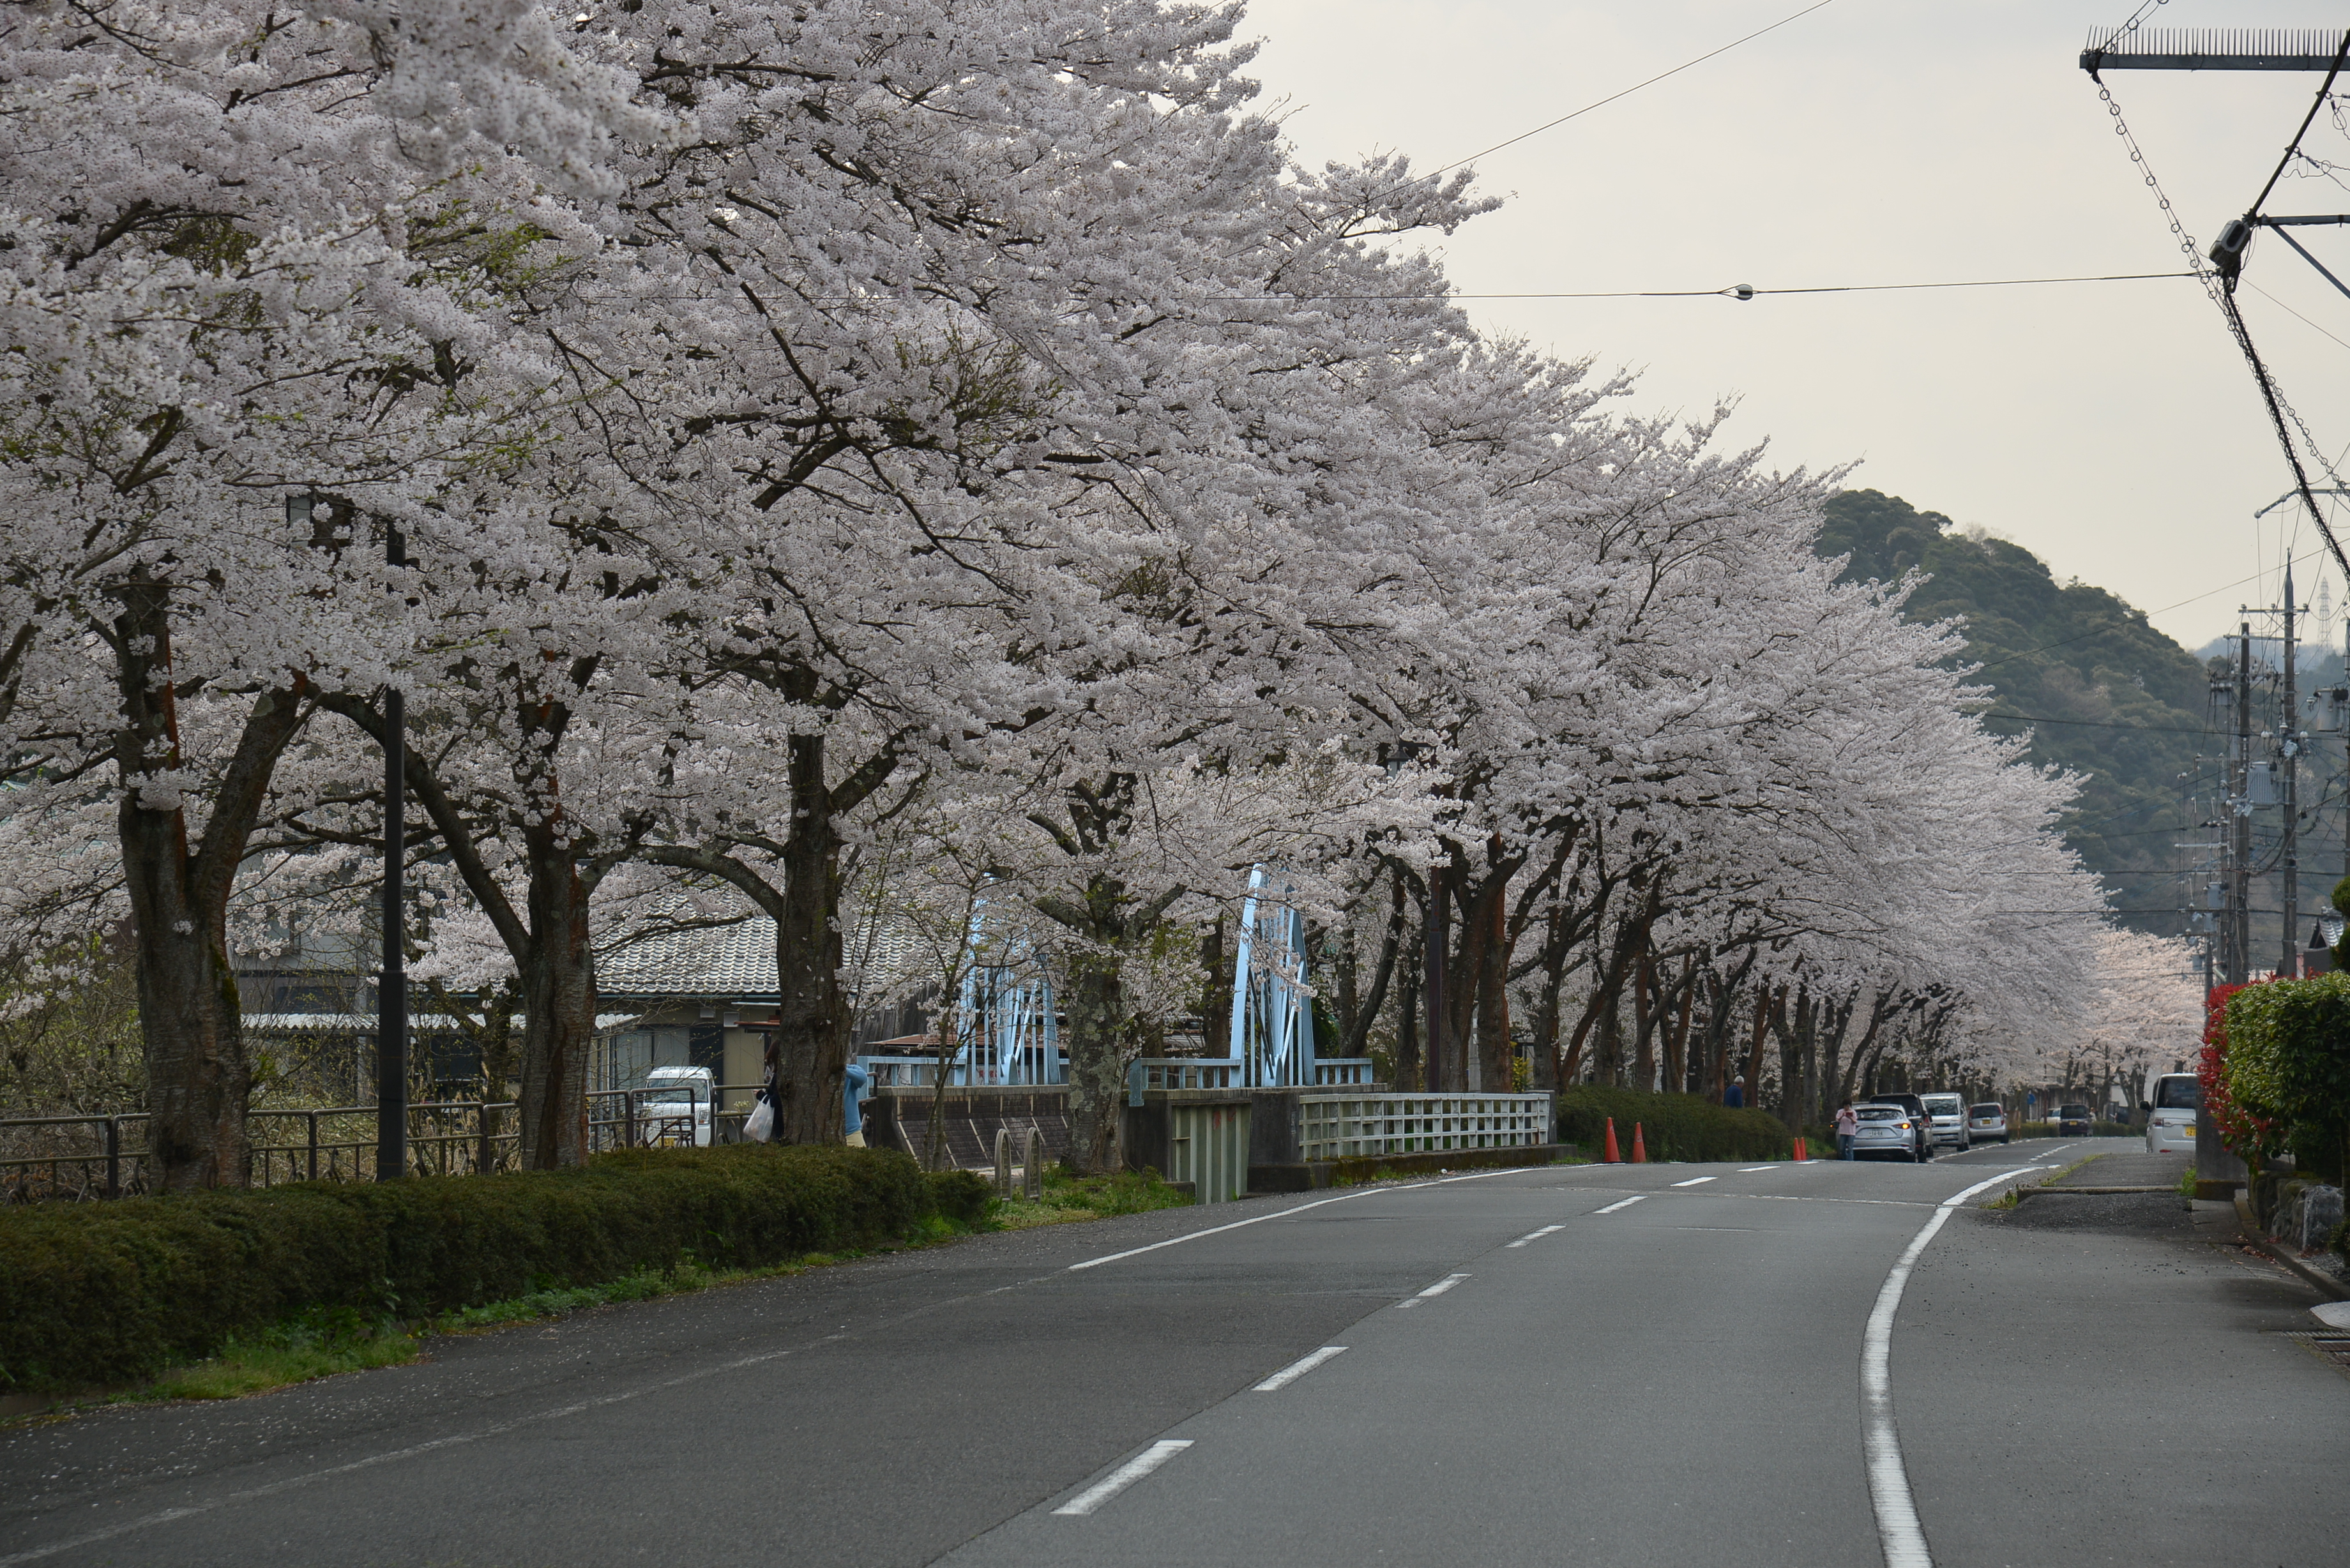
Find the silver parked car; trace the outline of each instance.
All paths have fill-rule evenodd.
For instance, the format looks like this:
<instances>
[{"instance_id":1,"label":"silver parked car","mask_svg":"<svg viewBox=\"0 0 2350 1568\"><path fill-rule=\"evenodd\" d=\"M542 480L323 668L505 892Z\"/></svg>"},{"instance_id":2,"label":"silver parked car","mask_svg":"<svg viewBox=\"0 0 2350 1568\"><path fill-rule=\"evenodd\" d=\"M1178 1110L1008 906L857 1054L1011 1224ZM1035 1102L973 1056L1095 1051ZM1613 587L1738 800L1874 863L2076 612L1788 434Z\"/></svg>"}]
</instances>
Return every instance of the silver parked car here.
<instances>
[{"instance_id":1,"label":"silver parked car","mask_svg":"<svg viewBox=\"0 0 2350 1568\"><path fill-rule=\"evenodd\" d=\"M1953 1093L1929 1093L1920 1096L1929 1120L1932 1141L1936 1147L1947 1147L1962 1152L1970 1147L1968 1109L1962 1096Z\"/></svg>"},{"instance_id":2,"label":"silver parked car","mask_svg":"<svg viewBox=\"0 0 2350 1568\"><path fill-rule=\"evenodd\" d=\"M1898 1104L1864 1103L1855 1106L1857 1120L1852 1151L1855 1159L1883 1156L1916 1162L1925 1158L1922 1128L1910 1111Z\"/></svg>"},{"instance_id":3,"label":"silver parked car","mask_svg":"<svg viewBox=\"0 0 2350 1568\"><path fill-rule=\"evenodd\" d=\"M1996 1102L1977 1103L1969 1109L1968 1123L1970 1140L1990 1142L1995 1140L2003 1145L2009 1143L2011 1137L2003 1106Z\"/></svg>"}]
</instances>

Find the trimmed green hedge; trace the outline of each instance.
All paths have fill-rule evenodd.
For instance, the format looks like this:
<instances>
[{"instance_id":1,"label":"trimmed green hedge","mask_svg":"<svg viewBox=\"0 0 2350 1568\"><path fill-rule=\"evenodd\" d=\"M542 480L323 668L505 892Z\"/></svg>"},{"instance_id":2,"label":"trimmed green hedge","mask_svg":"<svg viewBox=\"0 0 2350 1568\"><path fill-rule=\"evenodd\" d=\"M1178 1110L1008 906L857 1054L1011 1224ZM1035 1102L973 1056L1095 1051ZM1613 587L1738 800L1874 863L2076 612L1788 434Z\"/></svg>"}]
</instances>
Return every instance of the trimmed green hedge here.
<instances>
[{"instance_id":1,"label":"trimmed green hedge","mask_svg":"<svg viewBox=\"0 0 2350 1568\"><path fill-rule=\"evenodd\" d=\"M1576 1144L1580 1152L1596 1158L1603 1151L1606 1118L1614 1117L1621 1156L1629 1160L1635 1123L1641 1125L1646 1153L1654 1160L1711 1161L1785 1158L1793 1152L1789 1132L1774 1116L1752 1108L1731 1110L1700 1096L1583 1085L1565 1089L1557 1096L1561 1138Z\"/></svg>"},{"instance_id":2,"label":"trimmed green hedge","mask_svg":"<svg viewBox=\"0 0 2350 1568\"><path fill-rule=\"evenodd\" d=\"M0 1388L45 1389L120 1384L151 1377L169 1365L204 1356L228 1336L258 1331L310 1308L353 1308L372 1315L421 1318L545 1289L607 1282L642 1269L673 1267L689 1253L705 1267L748 1268L899 1239L932 1213L972 1222L986 1213L986 1184L962 1172L926 1178L908 1155L890 1150L747 1145L699 1149L628 1151L600 1157L580 1170L370 1183L321 1183L0 1211Z\"/></svg>"}]
</instances>

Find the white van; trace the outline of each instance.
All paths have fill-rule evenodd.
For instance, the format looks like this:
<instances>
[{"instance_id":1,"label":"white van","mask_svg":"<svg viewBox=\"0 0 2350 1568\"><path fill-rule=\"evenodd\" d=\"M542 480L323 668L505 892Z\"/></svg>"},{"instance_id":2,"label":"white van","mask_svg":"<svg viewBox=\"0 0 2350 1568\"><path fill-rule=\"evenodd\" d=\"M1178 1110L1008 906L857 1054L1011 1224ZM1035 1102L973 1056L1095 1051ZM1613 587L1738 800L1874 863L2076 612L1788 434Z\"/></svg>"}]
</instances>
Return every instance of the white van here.
<instances>
[{"instance_id":1,"label":"white van","mask_svg":"<svg viewBox=\"0 0 2350 1568\"><path fill-rule=\"evenodd\" d=\"M2199 1082L2194 1074L2174 1074L2158 1076L2153 1087L2147 1133L2147 1150L2151 1154L2194 1151L2197 1116L2199 1106Z\"/></svg>"},{"instance_id":2,"label":"white van","mask_svg":"<svg viewBox=\"0 0 2350 1568\"><path fill-rule=\"evenodd\" d=\"M1947 1147L1962 1152L1970 1147L1966 1104L1962 1096L1955 1093L1929 1093L1919 1096L1929 1116L1933 1145L1939 1147Z\"/></svg>"}]
</instances>

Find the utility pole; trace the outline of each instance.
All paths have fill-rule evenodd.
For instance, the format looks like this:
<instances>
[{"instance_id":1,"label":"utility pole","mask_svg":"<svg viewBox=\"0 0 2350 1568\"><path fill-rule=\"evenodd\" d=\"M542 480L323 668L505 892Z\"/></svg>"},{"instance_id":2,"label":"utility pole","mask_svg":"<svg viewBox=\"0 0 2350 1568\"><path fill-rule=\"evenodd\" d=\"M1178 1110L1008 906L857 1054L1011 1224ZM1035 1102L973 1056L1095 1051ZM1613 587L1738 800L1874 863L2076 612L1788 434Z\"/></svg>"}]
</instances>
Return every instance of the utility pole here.
<instances>
[{"instance_id":1,"label":"utility pole","mask_svg":"<svg viewBox=\"0 0 2350 1568\"><path fill-rule=\"evenodd\" d=\"M2230 761L2229 866L2227 893L2226 981L2230 984L2244 984L2250 980L2250 922L2249 896L2251 861L2251 641L2249 620L2240 623L2239 656L2235 703L2236 733Z\"/></svg>"},{"instance_id":2,"label":"utility pole","mask_svg":"<svg viewBox=\"0 0 2350 1568\"><path fill-rule=\"evenodd\" d=\"M2278 972L2288 979L2300 977L2298 937L2297 764L2300 737L2296 681L2295 598L2289 556L2283 576L2282 720L2278 737L2282 773L2281 794L2283 818L2282 841L2282 960Z\"/></svg>"}]
</instances>

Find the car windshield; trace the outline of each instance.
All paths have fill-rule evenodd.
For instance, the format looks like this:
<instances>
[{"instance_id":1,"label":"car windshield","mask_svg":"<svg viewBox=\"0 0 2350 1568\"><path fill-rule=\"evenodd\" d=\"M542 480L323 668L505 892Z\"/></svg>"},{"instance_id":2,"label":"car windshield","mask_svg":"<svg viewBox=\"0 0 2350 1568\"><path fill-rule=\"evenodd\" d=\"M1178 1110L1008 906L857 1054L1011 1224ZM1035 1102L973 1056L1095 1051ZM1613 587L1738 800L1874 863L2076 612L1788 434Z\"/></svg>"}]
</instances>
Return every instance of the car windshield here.
<instances>
[{"instance_id":1,"label":"car windshield","mask_svg":"<svg viewBox=\"0 0 2350 1568\"><path fill-rule=\"evenodd\" d=\"M641 1097L642 1103L650 1104L681 1105L691 1103L695 1098L691 1089L681 1087L649 1089Z\"/></svg>"},{"instance_id":2,"label":"car windshield","mask_svg":"<svg viewBox=\"0 0 2350 1568\"><path fill-rule=\"evenodd\" d=\"M2197 1107L2199 1085L2193 1077L2167 1075L2158 1081L2154 1103L2154 1108L2191 1110Z\"/></svg>"},{"instance_id":3,"label":"car windshield","mask_svg":"<svg viewBox=\"0 0 2350 1568\"><path fill-rule=\"evenodd\" d=\"M1858 1118L1866 1121L1892 1121L1901 1115L1900 1108L1896 1106L1873 1105L1856 1107Z\"/></svg>"},{"instance_id":4,"label":"car windshield","mask_svg":"<svg viewBox=\"0 0 2350 1568\"><path fill-rule=\"evenodd\" d=\"M1958 1096L1933 1096L1924 1097L1924 1105L1930 1113L1939 1116L1953 1116L1960 1114L1962 1103Z\"/></svg>"}]
</instances>

